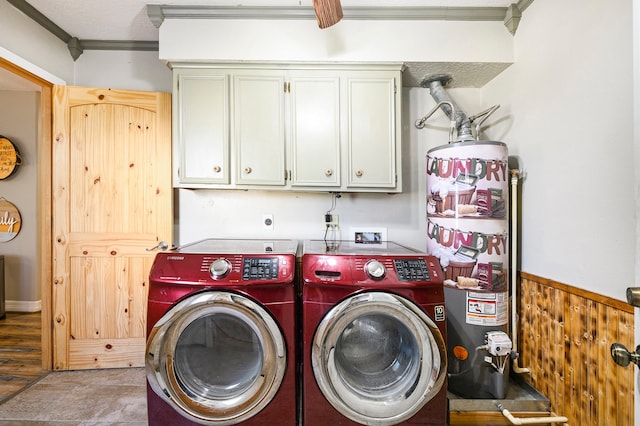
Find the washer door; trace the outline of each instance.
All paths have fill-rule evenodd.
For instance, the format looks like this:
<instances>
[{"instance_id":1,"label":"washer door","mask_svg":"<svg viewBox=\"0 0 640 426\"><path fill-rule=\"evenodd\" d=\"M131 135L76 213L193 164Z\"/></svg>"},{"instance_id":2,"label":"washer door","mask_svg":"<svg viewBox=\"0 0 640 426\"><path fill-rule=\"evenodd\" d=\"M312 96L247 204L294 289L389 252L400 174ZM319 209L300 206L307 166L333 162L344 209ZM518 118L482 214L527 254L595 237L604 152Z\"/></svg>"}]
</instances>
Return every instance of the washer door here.
<instances>
[{"instance_id":1,"label":"washer door","mask_svg":"<svg viewBox=\"0 0 640 426\"><path fill-rule=\"evenodd\" d=\"M285 339L275 320L260 304L239 294L221 291L211 291L193 295L178 303L159 320L151 331L147 342L146 359L146 370L148 381L153 390L183 416L192 421L203 424L228 425L243 421L257 414L270 402L280 387L287 365Z\"/></svg>"},{"instance_id":2,"label":"washer door","mask_svg":"<svg viewBox=\"0 0 640 426\"><path fill-rule=\"evenodd\" d=\"M314 337L312 351L312 366L317 383L327 400L343 415L356 422L373 425L392 425L408 419L418 412L442 387L446 377L446 350L443 337L434 322L414 303L400 296L383 292L366 292L349 297L332 308L319 324Z\"/></svg>"}]
</instances>

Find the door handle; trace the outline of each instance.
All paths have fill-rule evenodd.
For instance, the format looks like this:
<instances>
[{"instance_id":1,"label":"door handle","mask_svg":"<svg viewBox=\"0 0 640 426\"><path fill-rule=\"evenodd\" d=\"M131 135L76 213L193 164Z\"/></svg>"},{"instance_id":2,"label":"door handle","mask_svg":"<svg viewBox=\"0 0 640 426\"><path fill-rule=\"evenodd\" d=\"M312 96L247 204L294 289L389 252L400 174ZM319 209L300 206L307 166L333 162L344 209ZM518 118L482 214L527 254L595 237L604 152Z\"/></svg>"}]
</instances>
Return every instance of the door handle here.
<instances>
[{"instance_id":1,"label":"door handle","mask_svg":"<svg viewBox=\"0 0 640 426\"><path fill-rule=\"evenodd\" d=\"M631 362L639 366L640 366L640 354L637 352L640 352L640 345L635 348L637 349L633 352L630 352L625 346L619 343L613 343L610 349L613 360L620 366L627 367Z\"/></svg>"},{"instance_id":2,"label":"door handle","mask_svg":"<svg viewBox=\"0 0 640 426\"><path fill-rule=\"evenodd\" d=\"M640 307L640 287L630 287L626 289L626 294L627 302L630 304L635 307Z\"/></svg>"},{"instance_id":3,"label":"door handle","mask_svg":"<svg viewBox=\"0 0 640 426\"><path fill-rule=\"evenodd\" d=\"M149 248L144 249L147 251L153 251L157 249L161 250L162 251L166 250L168 248L168 244L166 242L162 241L160 241L156 246Z\"/></svg>"}]
</instances>

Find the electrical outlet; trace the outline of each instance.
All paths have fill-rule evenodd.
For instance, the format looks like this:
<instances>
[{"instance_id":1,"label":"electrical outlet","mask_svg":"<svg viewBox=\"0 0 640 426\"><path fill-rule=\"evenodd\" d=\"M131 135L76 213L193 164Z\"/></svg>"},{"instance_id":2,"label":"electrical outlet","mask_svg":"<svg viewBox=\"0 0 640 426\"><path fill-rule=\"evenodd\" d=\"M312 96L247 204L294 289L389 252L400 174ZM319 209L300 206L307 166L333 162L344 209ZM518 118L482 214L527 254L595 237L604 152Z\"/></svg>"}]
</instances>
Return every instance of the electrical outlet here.
<instances>
[{"instance_id":1,"label":"electrical outlet","mask_svg":"<svg viewBox=\"0 0 640 426\"><path fill-rule=\"evenodd\" d=\"M324 217L323 229L336 230L340 229L339 228L339 218L337 214L331 214L327 213Z\"/></svg>"},{"instance_id":2,"label":"electrical outlet","mask_svg":"<svg viewBox=\"0 0 640 426\"><path fill-rule=\"evenodd\" d=\"M263 224L263 229L273 231L274 229L274 224L273 215L271 214L263 214L262 218Z\"/></svg>"}]
</instances>

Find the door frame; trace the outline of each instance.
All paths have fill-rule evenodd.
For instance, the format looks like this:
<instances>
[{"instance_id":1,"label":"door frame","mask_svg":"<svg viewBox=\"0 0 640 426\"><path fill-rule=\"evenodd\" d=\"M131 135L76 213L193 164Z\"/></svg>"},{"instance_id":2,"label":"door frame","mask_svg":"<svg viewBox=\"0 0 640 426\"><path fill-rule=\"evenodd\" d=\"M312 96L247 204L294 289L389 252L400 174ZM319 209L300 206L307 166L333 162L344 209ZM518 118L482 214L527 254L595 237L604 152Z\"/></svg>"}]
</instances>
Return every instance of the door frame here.
<instances>
[{"instance_id":1,"label":"door frame","mask_svg":"<svg viewBox=\"0 0 640 426\"><path fill-rule=\"evenodd\" d=\"M52 223L51 219L52 205L51 175L52 169L52 89L54 84L18 66L4 58L0 57L0 67L39 86L41 95L39 104L37 121L38 123L36 149L39 159L37 167L36 199L37 223L36 239L38 248L37 259L37 280L40 284L41 294L41 335L42 369L52 370L52 320L51 316L52 274Z\"/></svg>"}]
</instances>

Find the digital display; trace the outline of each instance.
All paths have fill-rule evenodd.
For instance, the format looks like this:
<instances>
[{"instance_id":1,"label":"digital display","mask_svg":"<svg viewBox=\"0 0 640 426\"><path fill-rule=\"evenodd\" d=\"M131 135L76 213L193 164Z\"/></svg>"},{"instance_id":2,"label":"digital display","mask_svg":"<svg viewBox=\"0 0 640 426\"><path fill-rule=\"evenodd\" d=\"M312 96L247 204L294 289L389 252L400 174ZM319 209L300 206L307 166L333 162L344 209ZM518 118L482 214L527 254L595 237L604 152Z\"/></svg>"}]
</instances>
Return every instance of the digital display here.
<instances>
[{"instance_id":1,"label":"digital display","mask_svg":"<svg viewBox=\"0 0 640 426\"><path fill-rule=\"evenodd\" d=\"M260 257L262 258L245 258L243 264L242 280L270 280L278 278L278 271L279 261L278 257L270 257L266 258Z\"/></svg>"}]
</instances>

